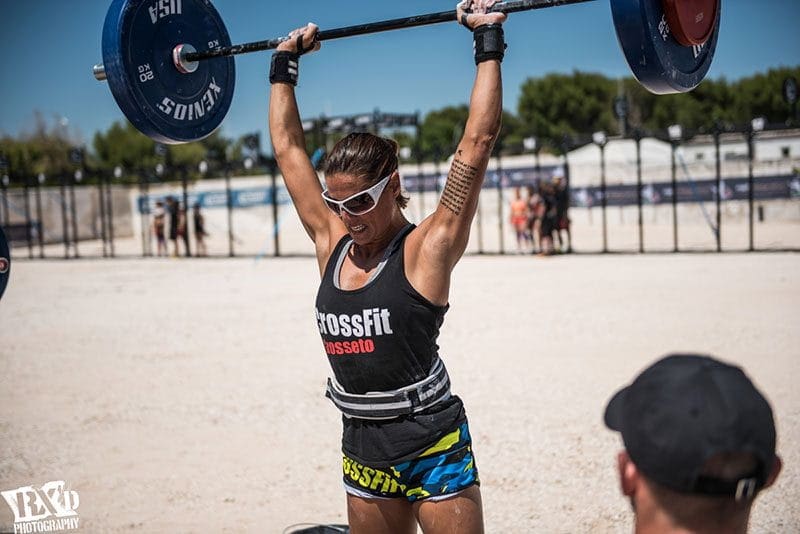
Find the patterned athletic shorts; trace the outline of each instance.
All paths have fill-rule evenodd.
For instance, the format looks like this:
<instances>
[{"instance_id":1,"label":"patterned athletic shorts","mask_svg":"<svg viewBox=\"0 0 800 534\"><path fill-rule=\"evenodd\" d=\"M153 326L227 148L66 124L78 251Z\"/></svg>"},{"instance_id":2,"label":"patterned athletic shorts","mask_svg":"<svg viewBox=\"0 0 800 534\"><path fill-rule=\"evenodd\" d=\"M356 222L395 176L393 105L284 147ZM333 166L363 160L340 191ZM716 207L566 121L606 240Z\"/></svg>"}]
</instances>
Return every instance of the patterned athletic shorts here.
<instances>
[{"instance_id":1,"label":"patterned athletic shorts","mask_svg":"<svg viewBox=\"0 0 800 534\"><path fill-rule=\"evenodd\" d=\"M433 500L448 497L475 484L479 484L478 473L471 448L471 439L466 421L457 429L441 438L437 443L412 460L385 468L375 468L363 465L345 455L343 459L343 479L346 491L351 494L367 498L405 498L412 502L421 499Z\"/></svg>"}]
</instances>

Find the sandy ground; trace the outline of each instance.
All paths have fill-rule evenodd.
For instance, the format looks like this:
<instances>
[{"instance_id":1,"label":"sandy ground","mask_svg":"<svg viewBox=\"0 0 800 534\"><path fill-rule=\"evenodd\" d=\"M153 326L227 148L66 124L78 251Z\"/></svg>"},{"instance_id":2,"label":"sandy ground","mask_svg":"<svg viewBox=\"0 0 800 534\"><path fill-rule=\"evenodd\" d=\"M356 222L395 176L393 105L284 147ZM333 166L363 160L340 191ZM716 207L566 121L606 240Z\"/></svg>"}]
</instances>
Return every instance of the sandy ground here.
<instances>
[{"instance_id":1,"label":"sandy ground","mask_svg":"<svg viewBox=\"0 0 800 534\"><path fill-rule=\"evenodd\" d=\"M11 282L0 307L0 490L64 479L79 495L82 532L278 532L298 522L345 522L345 508L339 468L339 417L322 393L328 366L315 328L312 304L318 278L313 258L286 259L143 260L14 262ZM602 425L601 415L607 398L657 357L671 351L701 351L742 364L774 405L784 472L775 487L758 497L751 532L797 532L800 528L800 288L800 254L764 254L532 257L465 257L454 274L451 305L440 340L456 391L466 401L481 476L487 533L630 532L632 523L628 503L618 492L614 462L622 441ZM12 512L0 503L0 531L12 530Z\"/></svg>"}]
</instances>

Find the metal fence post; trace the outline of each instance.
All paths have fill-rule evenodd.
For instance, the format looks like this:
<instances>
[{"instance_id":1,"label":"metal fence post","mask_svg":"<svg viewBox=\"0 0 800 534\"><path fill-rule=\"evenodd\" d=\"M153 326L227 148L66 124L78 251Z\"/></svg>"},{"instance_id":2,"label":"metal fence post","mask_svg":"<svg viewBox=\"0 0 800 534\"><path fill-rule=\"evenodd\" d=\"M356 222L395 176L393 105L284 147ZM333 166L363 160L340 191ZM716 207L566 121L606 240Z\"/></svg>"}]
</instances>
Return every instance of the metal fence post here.
<instances>
[{"instance_id":1,"label":"metal fence post","mask_svg":"<svg viewBox=\"0 0 800 534\"><path fill-rule=\"evenodd\" d=\"M602 253L608 253L607 238L607 202L606 179L605 148L605 142L600 147L601 175L601 204L602 226Z\"/></svg>"},{"instance_id":2,"label":"metal fence post","mask_svg":"<svg viewBox=\"0 0 800 534\"><path fill-rule=\"evenodd\" d=\"M24 206L26 225L26 237L29 259L33 259L33 246L32 225L29 192L29 183L30 177L26 174L23 178Z\"/></svg>"},{"instance_id":3,"label":"metal fence post","mask_svg":"<svg viewBox=\"0 0 800 534\"><path fill-rule=\"evenodd\" d=\"M679 249L678 240L677 203L678 199L677 178L677 171L676 152L678 145L678 141L671 141L671 177L672 197L673 241L673 252L678 252Z\"/></svg>"},{"instance_id":4,"label":"metal fence post","mask_svg":"<svg viewBox=\"0 0 800 534\"><path fill-rule=\"evenodd\" d=\"M37 176L35 183L35 189L36 205L38 226L37 235L38 233L39 256L42 260L45 256L44 251L44 239L43 241L44 228L42 216L41 193L41 186L44 182L45 178L45 174L41 173Z\"/></svg>"},{"instance_id":5,"label":"metal fence post","mask_svg":"<svg viewBox=\"0 0 800 534\"><path fill-rule=\"evenodd\" d=\"M188 202L188 168L183 164L180 169L184 215L184 228L183 239L185 247L185 257L191 257L192 255L190 245L190 239L189 232L190 226L189 219L191 211Z\"/></svg>"},{"instance_id":6,"label":"metal fence post","mask_svg":"<svg viewBox=\"0 0 800 534\"><path fill-rule=\"evenodd\" d=\"M66 181L66 176L63 171L60 177L60 190L62 213L62 233L64 248L64 259L69 259L69 242L68 231L67 208Z\"/></svg>"},{"instance_id":7,"label":"metal fence post","mask_svg":"<svg viewBox=\"0 0 800 534\"><path fill-rule=\"evenodd\" d=\"M639 253L644 253L643 209L642 194L642 172L641 149L642 132L637 129L634 134L636 146L637 183L637 198L638 220Z\"/></svg>"},{"instance_id":8,"label":"metal fence post","mask_svg":"<svg viewBox=\"0 0 800 534\"><path fill-rule=\"evenodd\" d=\"M496 147L496 157L497 161L496 176L497 180L496 185L498 197L498 206L497 210L498 214L499 251L500 255L505 254L504 237L504 225L503 208L504 202L503 195L502 172L502 166L500 153L502 148L498 140Z\"/></svg>"},{"instance_id":9,"label":"metal fence post","mask_svg":"<svg viewBox=\"0 0 800 534\"><path fill-rule=\"evenodd\" d=\"M721 132L719 126L715 126L713 134L715 147L716 177L716 193L715 197L716 211L716 248L717 252L721 252L721 166L720 143L720 136Z\"/></svg>"},{"instance_id":10,"label":"metal fence post","mask_svg":"<svg viewBox=\"0 0 800 534\"><path fill-rule=\"evenodd\" d=\"M102 251L103 257L108 257L107 245L106 222L106 217L105 202L106 204L103 171L98 176L98 197L100 216L101 235L102 245Z\"/></svg>"},{"instance_id":11,"label":"metal fence post","mask_svg":"<svg viewBox=\"0 0 800 534\"><path fill-rule=\"evenodd\" d=\"M280 231L279 220L278 192L277 185L277 161L271 157L268 163L271 182L271 199L272 207L273 229L274 251L274 257L280 257L280 244L279 235Z\"/></svg>"}]
</instances>

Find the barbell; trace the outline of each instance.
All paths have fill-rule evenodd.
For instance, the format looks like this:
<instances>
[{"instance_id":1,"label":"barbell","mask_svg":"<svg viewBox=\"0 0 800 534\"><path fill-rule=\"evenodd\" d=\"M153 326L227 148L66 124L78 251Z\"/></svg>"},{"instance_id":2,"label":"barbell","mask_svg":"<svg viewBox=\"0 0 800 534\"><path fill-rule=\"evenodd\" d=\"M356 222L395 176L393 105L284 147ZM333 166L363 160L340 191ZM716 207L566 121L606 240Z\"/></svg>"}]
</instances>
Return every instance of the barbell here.
<instances>
[{"instance_id":1,"label":"barbell","mask_svg":"<svg viewBox=\"0 0 800 534\"><path fill-rule=\"evenodd\" d=\"M210 134L221 124L231 104L235 82L234 55L276 48L286 37L233 45L221 17L209 0L113 0L106 15L102 37L103 64L94 65L93 72L97 80L107 80L112 94L125 116L141 132L161 143L175 144L199 140ZM719 32L721 0L610 0L613 21L620 46L635 77L648 90L656 94L682 93L692 90L703 80L711 65ZM457 20L453 10L319 31L318 39L322 41ZM493 5L492 11L508 13L581 3L595 0L510 0Z\"/></svg>"}]
</instances>

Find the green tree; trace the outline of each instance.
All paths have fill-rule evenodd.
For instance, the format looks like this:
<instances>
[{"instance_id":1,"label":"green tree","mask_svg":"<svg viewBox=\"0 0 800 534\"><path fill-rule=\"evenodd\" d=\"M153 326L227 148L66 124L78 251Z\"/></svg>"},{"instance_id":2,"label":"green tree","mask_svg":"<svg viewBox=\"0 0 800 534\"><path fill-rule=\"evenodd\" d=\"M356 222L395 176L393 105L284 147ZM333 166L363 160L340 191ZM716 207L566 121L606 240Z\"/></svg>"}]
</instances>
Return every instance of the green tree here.
<instances>
[{"instance_id":1,"label":"green tree","mask_svg":"<svg viewBox=\"0 0 800 534\"><path fill-rule=\"evenodd\" d=\"M127 180L137 181L139 172L150 176L158 163L162 161L162 157L156 154L155 143L152 139L142 134L128 121L116 121L104 132L96 132L93 141L93 164L101 172L110 173L113 168L119 165L126 169ZM178 179L180 168L186 168L190 180L195 180L201 178L198 168L199 162L205 159L215 161L220 159L219 155L223 154L230 158L240 156L240 150L238 154L229 154L232 142L216 131L209 136L197 142L167 146L167 155L163 162L167 164L167 173L163 179Z\"/></svg>"},{"instance_id":2,"label":"green tree","mask_svg":"<svg viewBox=\"0 0 800 534\"><path fill-rule=\"evenodd\" d=\"M36 113L34 126L32 131L15 138L7 136L0 139L0 150L6 157L9 167L9 174L12 184L20 184L25 180L42 173L51 177L72 174L75 166L69 162L69 151L78 143L60 123L50 124L40 113Z\"/></svg>"},{"instance_id":3,"label":"green tree","mask_svg":"<svg viewBox=\"0 0 800 534\"><path fill-rule=\"evenodd\" d=\"M770 123L781 123L787 120L790 111L782 96L782 81L791 75L800 80L800 67L784 67L731 82L723 78L705 80L693 91L684 94L654 95L648 92L633 78L615 80L596 74L589 74L576 71L571 74L550 74L540 78L529 78L522 85L518 108L519 130L524 135L534 135L540 139L558 145L563 135L587 134L597 130L604 130L612 134L622 133L612 111L614 98L619 95L624 96L630 105L627 120L630 129L639 128L649 131L663 130L671 124L680 123L687 131L709 131L718 123L746 126L753 117L764 116Z\"/></svg>"},{"instance_id":4,"label":"green tree","mask_svg":"<svg viewBox=\"0 0 800 534\"><path fill-rule=\"evenodd\" d=\"M733 87L731 98L731 105L735 113L735 122L740 123L747 122L756 117L764 117L771 123L783 123L789 119L791 111L788 104L783 98L783 81L789 77L794 77L796 81L800 82L800 67L786 68L771 69L765 73L761 73L739 80Z\"/></svg>"},{"instance_id":5,"label":"green tree","mask_svg":"<svg viewBox=\"0 0 800 534\"><path fill-rule=\"evenodd\" d=\"M518 106L519 128L525 135L533 135L542 140L547 140L552 144L558 145L564 136L590 132L600 129L613 132L616 128L611 105L616 94L615 82L601 75L575 71L571 75L561 74L549 74L542 78L529 78L522 84Z\"/></svg>"},{"instance_id":6,"label":"green tree","mask_svg":"<svg viewBox=\"0 0 800 534\"><path fill-rule=\"evenodd\" d=\"M155 142L150 138L142 134L127 121L116 121L104 132L97 132L94 136L93 143L95 163L100 172L110 172L115 166L120 166L126 169L126 176L131 177L140 172L150 172L160 160L155 151Z\"/></svg>"},{"instance_id":7,"label":"green tree","mask_svg":"<svg viewBox=\"0 0 800 534\"><path fill-rule=\"evenodd\" d=\"M403 148L409 148L412 152L411 158L409 158L409 161L414 160L413 150L416 143L415 135L414 135L408 131L399 129L386 134L387 137L395 140L402 151ZM401 156L400 155L402 161L402 154Z\"/></svg>"},{"instance_id":8,"label":"green tree","mask_svg":"<svg viewBox=\"0 0 800 534\"><path fill-rule=\"evenodd\" d=\"M522 151L523 138L527 136L521 120L515 115L507 110L503 110L502 115L502 121L500 134L499 134L495 149L500 151L504 154L516 154Z\"/></svg>"},{"instance_id":9,"label":"green tree","mask_svg":"<svg viewBox=\"0 0 800 534\"><path fill-rule=\"evenodd\" d=\"M421 151L424 159L431 159L436 154L446 154L451 152L462 136L468 115L468 105L459 106L450 106L429 112L423 119L421 135Z\"/></svg>"}]
</instances>

